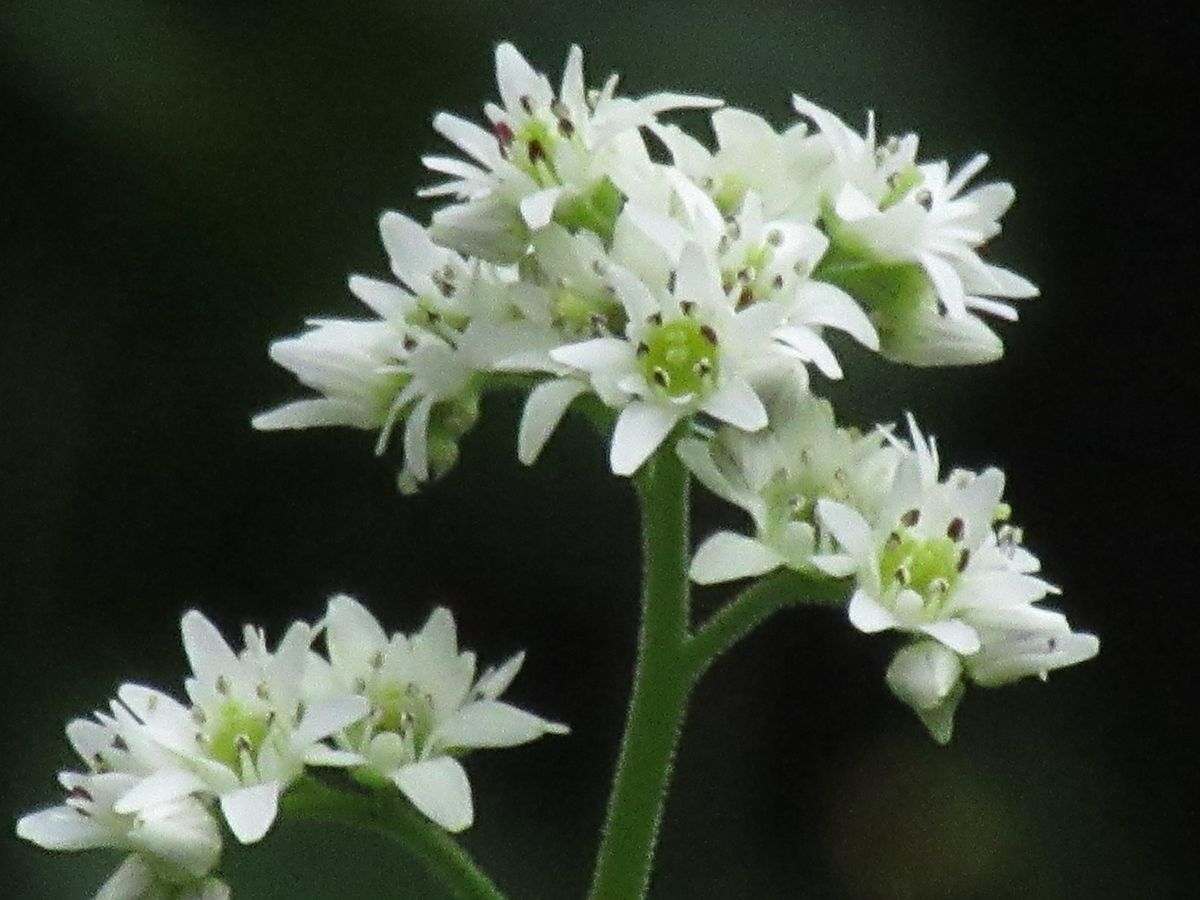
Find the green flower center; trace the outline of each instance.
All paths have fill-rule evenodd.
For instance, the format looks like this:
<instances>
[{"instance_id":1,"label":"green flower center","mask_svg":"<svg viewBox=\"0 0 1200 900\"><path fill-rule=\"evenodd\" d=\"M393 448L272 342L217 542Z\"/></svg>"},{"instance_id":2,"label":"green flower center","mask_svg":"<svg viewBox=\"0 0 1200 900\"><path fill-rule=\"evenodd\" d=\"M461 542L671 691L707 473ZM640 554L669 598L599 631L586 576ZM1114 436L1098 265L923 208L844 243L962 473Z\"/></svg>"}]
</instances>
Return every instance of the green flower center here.
<instances>
[{"instance_id":1,"label":"green flower center","mask_svg":"<svg viewBox=\"0 0 1200 900\"><path fill-rule=\"evenodd\" d=\"M378 687L372 694L376 732L389 731L399 733L411 741L415 752L419 753L433 732L436 719L431 696L423 693L413 683L393 682Z\"/></svg>"},{"instance_id":2,"label":"green flower center","mask_svg":"<svg viewBox=\"0 0 1200 900\"><path fill-rule=\"evenodd\" d=\"M949 536L917 536L907 529L900 529L890 536L880 557L880 576L883 584L898 591L903 588L911 589L923 598L927 610L937 609L956 582L967 552Z\"/></svg>"},{"instance_id":3,"label":"green flower center","mask_svg":"<svg viewBox=\"0 0 1200 900\"><path fill-rule=\"evenodd\" d=\"M686 317L672 322L653 326L638 348L640 370L648 382L656 386L662 393L675 400L682 400L707 393L715 381L719 360L716 335L710 326Z\"/></svg>"},{"instance_id":4,"label":"green flower center","mask_svg":"<svg viewBox=\"0 0 1200 900\"><path fill-rule=\"evenodd\" d=\"M210 756L240 774L243 756L246 752L254 760L265 741L270 730L270 715L252 711L236 700L226 700L213 715L209 714L206 741Z\"/></svg>"}]
</instances>

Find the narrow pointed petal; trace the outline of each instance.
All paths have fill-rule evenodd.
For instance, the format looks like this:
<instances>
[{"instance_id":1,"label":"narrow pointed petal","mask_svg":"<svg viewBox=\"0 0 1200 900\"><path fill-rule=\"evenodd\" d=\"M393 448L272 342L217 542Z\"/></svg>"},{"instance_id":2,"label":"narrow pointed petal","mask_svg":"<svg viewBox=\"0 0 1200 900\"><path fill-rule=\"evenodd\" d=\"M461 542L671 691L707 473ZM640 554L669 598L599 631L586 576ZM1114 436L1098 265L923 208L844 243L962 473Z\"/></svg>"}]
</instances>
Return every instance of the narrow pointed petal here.
<instances>
[{"instance_id":1,"label":"narrow pointed petal","mask_svg":"<svg viewBox=\"0 0 1200 900\"><path fill-rule=\"evenodd\" d=\"M731 378L706 400L699 408L704 412L748 432L757 432L768 425L768 415L765 407L755 391L746 381L740 378Z\"/></svg>"},{"instance_id":2,"label":"narrow pointed petal","mask_svg":"<svg viewBox=\"0 0 1200 900\"><path fill-rule=\"evenodd\" d=\"M482 700L468 705L438 730L434 738L437 743L446 748L496 748L516 746L530 742L549 733L563 734L570 730L558 723L550 722L516 707L496 700Z\"/></svg>"},{"instance_id":3,"label":"narrow pointed petal","mask_svg":"<svg viewBox=\"0 0 1200 900\"><path fill-rule=\"evenodd\" d=\"M586 384L581 381L570 379L557 379L540 384L530 393L525 405L518 432L518 459L527 466L535 462L548 439L554 432L572 401L587 388Z\"/></svg>"},{"instance_id":4,"label":"narrow pointed petal","mask_svg":"<svg viewBox=\"0 0 1200 900\"><path fill-rule=\"evenodd\" d=\"M819 521L851 556L861 559L867 558L871 551L871 533L869 525L859 512L849 507L834 501L822 499L817 502L816 514Z\"/></svg>"},{"instance_id":5,"label":"narrow pointed petal","mask_svg":"<svg viewBox=\"0 0 1200 900\"><path fill-rule=\"evenodd\" d=\"M969 655L978 651L981 645L979 636L975 629L961 620L951 619L924 625L920 630L939 641L947 647L963 655Z\"/></svg>"}]
</instances>

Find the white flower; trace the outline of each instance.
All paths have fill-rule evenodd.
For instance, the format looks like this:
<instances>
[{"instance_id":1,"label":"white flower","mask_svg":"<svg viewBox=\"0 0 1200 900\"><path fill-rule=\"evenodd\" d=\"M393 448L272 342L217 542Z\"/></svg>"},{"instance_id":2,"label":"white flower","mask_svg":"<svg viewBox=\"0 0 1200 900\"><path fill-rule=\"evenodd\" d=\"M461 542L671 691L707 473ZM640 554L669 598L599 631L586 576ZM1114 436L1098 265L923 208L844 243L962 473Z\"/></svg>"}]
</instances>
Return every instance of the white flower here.
<instances>
[{"instance_id":1,"label":"white flower","mask_svg":"<svg viewBox=\"0 0 1200 900\"><path fill-rule=\"evenodd\" d=\"M855 572L857 584L849 606L850 621L866 633L894 629L931 637L966 656L980 650L980 636L975 625L992 624L1021 616L1030 604L1057 590L1034 574L1038 569L1037 558L1013 542L1011 528L998 532L992 527L1001 509L1004 474L994 467L978 475L957 469L946 481L939 481L936 445L925 440L909 416L913 447L898 467L894 484L872 521L848 505L824 499L817 503L817 518L842 548L842 553L818 558L813 562L831 573L844 574L849 566Z\"/></svg>"},{"instance_id":2,"label":"white flower","mask_svg":"<svg viewBox=\"0 0 1200 900\"><path fill-rule=\"evenodd\" d=\"M697 550L689 574L694 581L705 584L761 575L783 565L802 571L813 571L812 554L833 549L813 517L818 499L834 499L872 516L891 483L900 452L888 443L882 429L863 434L837 427L831 405L786 381L773 387L766 398L771 425L754 435L722 427L711 440L689 439L679 441L678 453L695 476L712 492L747 511L755 525L754 537L721 530L704 541Z\"/></svg>"},{"instance_id":3,"label":"white flower","mask_svg":"<svg viewBox=\"0 0 1200 900\"><path fill-rule=\"evenodd\" d=\"M314 655L310 660L309 683L315 693L336 696L351 691L370 707L370 715L362 723L338 733L338 745L360 756L363 763L352 772L372 784L375 780L395 785L421 812L446 830L461 831L474 822L470 783L458 757L473 749L516 746L549 734L564 734L569 729L498 700L522 666L523 654L518 654L497 669L489 669L475 680L475 655L458 649L454 619L444 607L435 610L422 630L407 638L402 632L388 636L371 613L355 600L343 595L331 598L325 620L328 662Z\"/></svg>"},{"instance_id":4,"label":"white flower","mask_svg":"<svg viewBox=\"0 0 1200 900\"><path fill-rule=\"evenodd\" d=\"M809 278L829 246L829 239L813 225L783 219L767 220L761 196L755 191L745 191L736 212L724 214L709 196L676 172L667 175L683 209L678 221L630 203L625 215L661 248L673 265L678 265L684 246L694 241L718 262L723 292L734 298L738 310L768 300L786 305L786 316L772 336L785 352L806 363L814 363L826 377L840 378L843 372L834 354L821 335L822 326L830 326L848 333L869 349L879 350L879 340L874 325L854 299L836 286Z\"/></svg>"},{"instance_id":5,"label":"white flower","mask_svg":"<svg viewBox=\"0 0 1200 900\"><path fill-rule=\"evenodd\" d=\"M136 812L180 796L197 793L215 795L232 832L243 844L261 840L274 821L281 793L310 765L348 766L360 761L356 755L333 750L323 740L366 716L368 706L361 698L347 695L309 704L301 691L313 630L302 621L292 624L274 652L268 650L263 633L247 626L243 651L236 653L204 615L192 610L182 618L183 643L194 674L185 684L192 706L184 706L166 694L139 685L125 684L118 693L122 702L136 717L145 736L170 753L175 764L155 771L116 803L117 812Z\"/></svg>"},{"instance_id":6,"label":"white flower","mask_svg":"<svg viewBox=\"0 0 1200 900\"><path fill-rule=\"evenodd\" d=\"M610 77L601 91L589 92L585 89L580 48L571 47L557 97L547 78L534 70L512 44L501 43L496 50L496 74L502 105L488 104L485 109L492 132L453 115L441 112L434 120L435 129L472 159L471 163L454 157L431 156L423 159L427 167L450 176L451 180L420 192L427 196L453 195L466 202L438 211L433 220L434 235L443 243L497 262L515 261L525 249L528 234L556 220L573 227L584 227L607 237L622 203L622 188L634 185L651 164L637 129L654 124L657 114L675 108L715 106L719 101L676 94L657 94L638 100L615 96L616 76Z\"/></svg>"},{"instance_id":7,"label":"white flower","mask_svg":"<svg viewBox=\"0 0 1200 900\"><path fill-rule=\"evenodd\" d=\"M59 779L68 792L65 804L24 816L17 824L17 835L48 850L65 851L112 848L131 854L96 896L108 900L174 900L179 897L212 900L229 896L227 887L209 876L219 860L222 844L218 824L203 803L191 796L182 796L145 806L134 813L118 810L119 801L138 787L140 777L122 772L79 773L63 772Z\"/></svg>"},{"instance_id":8,"label":"white flower","mask_svg":"<svg viewBox=\"0 0 1200 900\"><path fill-rule=\"evenodd\" d=\"M711 122L718 148L715 153L675 125L658 125L653 129L670 150L675 167L708 194L724 214L731 215L742 207L747 193L752 191L762 198L767 216L811 223L819 212L820 168L827 163L827 149L823 140L810 137L805 123L798 123L780 134L762 117L741 109L723 108L712 113Z\"/></svg>"},{"instance_id":9,"label":"white flower","mask_svg":"<svg viewBox=\"0 0 1200 900\"><path fill-rule=\"evenodd\" d=\"M254 417L253 427L260 430L298 429L327 426L346 426L367 430L378 429L385 421L396 394L404 383L403 376L387 368L393 357L397 337L393 328L385 322L336 320L310 320L311 330L300 336L278 340L271 344L270 355L275 362L293 372L303 384L321 393L321 397L294 401Z\"/></svg>"},{"instance_id":10,"label":"white flower","mask_svg":"<svg viewBox=\"0 0 1200 900\"><path fill-rule=\"evenodd\" d=\"M613 434L609 457L613 472L626 476L636 471L680 421L698 412L751 432L767 425L766 410L747 378L770 360L778 371L795 371L797 364L779 352L771 337L787 313L782 304L760 303L738 313L724 291L715 262L697 243L683 247L670 289L649 285L617 265L610 266L607 274L628 317L623 336L601 337L561 347L550 354L555 361L586 372L597 395L609 406L621 409Z\"/></svg>"},{"instance_id":11,"label":"white flower","mask_svg":"<svg viewBox=\"0 0 1200 900\"><path fill-rule=\"evenodd\" d=\"M942 744L948 743L952 735L954 714L965 690L962 680L963 665L961 656L936 640L923 639L906 646L897 652L885 676L889 687L898 698L912 707L935 740Z\"/></svg>"}]
</instances>

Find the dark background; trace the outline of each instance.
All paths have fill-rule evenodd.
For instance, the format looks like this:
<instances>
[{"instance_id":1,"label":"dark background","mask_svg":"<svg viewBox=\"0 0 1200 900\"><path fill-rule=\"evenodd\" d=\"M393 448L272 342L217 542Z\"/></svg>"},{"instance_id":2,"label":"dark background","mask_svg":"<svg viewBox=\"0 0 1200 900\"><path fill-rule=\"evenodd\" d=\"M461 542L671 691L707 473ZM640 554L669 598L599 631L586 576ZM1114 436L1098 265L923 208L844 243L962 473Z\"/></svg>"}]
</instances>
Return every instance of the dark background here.
<instances>
[{"instance_id":1,"label":"dark background","mask_svg":"<svg viewBox=\"0 0 1200 900\"><path fill-rule=\"evenodd\" d=\"M1002 363L974 370L911 372L845 350L852 381L836 390L844 416L893 418L912 407L954 463L1005 466L1013 505L1076 627L1102 636L1099 659L1039 682L968 694L951 747L938 749L882 683L890 642L858 635L835 612L787 612L718 665L696 695L665 825L656 897L850 899L1184 897L1195 880L1196 469L1189 430L1196 416L1196 140L1186 132L1195 111L1197 21L1140 3L1103 15L1096 6L779 2L482 3L7 0L0 8L0 602L3 615L0 840L6 897L71 899L94 891L116 858L50 857L11 836L17 814L58 800L53 774L71 761L62 723L102 704L123 679L177 687L185 668L176 632L180 611L198 605L225 628L317 616L331 591L356 593L392 628L416 628L436 602L454 606L464 641L492 662L524 646L529 661L511 699L574 725L572 736L470 758L479 822L464 840L514 897L581 897L622 721L635 626L636 534L631 489L605 471L603 447L571 419L532 471L515 462L516 402L496 399L449 480L413 500L392 491L393 464L372 458L372 436L344 430L263 436L249 430L249 415L300 393L290 377L267 361L266 346L313 314L357 315L345 274L386 272L373 223L385 207L425 217L419 153L445 149L428 126L439 108L472 115L492 96L491 47L509 37L556 80L569 42L583 44L591 82L619 69L631 94L666 87L714 94L786 122L789 91L799 90L856 122L873 105L885 131L919 129L926 157L991 152L990 176L1013 181L1020 197L991 256L1038 281L1044 296L1024 307ZM427 884L404 856L376 841L284 822L257 851L230 850L227 871L239 898L426 896ZM732 515L701 499L698 534Z\"/></svg>"}]
</instances>

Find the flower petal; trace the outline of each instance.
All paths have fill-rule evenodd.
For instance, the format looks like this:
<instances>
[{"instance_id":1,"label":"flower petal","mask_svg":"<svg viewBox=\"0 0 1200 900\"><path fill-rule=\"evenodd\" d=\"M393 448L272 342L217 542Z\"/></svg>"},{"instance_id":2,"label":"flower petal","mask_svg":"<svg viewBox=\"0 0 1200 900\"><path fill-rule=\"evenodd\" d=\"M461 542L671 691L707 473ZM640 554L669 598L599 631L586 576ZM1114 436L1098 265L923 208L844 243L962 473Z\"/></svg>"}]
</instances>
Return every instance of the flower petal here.
<instances>
[{"instance_id":1,"label":"flower petal","mask_svg":"<svg viewBox=\"0 0 1200 900\"><path fill-rule=\"evenodd\" d=\"M465 772L460 763L450 757L439 757L402 767L391 776L395 784L417 809L437 824L450 832L457 832L467 829L473 822L473 809L470 785Z\"/></svg>"},{"instance_id":2,"label":"flower petal","mask_svg":"<svg viewBox=\"0 0 1200 900\"><path fill-rule=\"evenodd\" d=\"M273 781L236 790L220 796L220 806L230 830L242 844L255 843L263 838L276 818L281 784Z\"/></svg>"},{"instance_id":3,"label":"flower petal","mask_svg":"<svg viewBox=\"0 0 1200 900\"><path fill-rule=\"evenodd\" d=\"M556 379L539 385L531 391L525 404L518 432L518 459L527 466L535 462L547 441L557 427L567 409L575 398L586 389L587 385L581 381L570 379Z\"/></svg>"},{"instance_id":4,"label":"flower petal","mask_svg":"<svg viewBox=\"0 0 1200 900\"><path fill-rule=\"evenodd\" d=\"M613 473L620 475L632 475L658 447L683 415L681 410L668 409L640 401L633 401L622 411L615 425L610 451L610 463Z\"/></svg>"}]
</instances>

